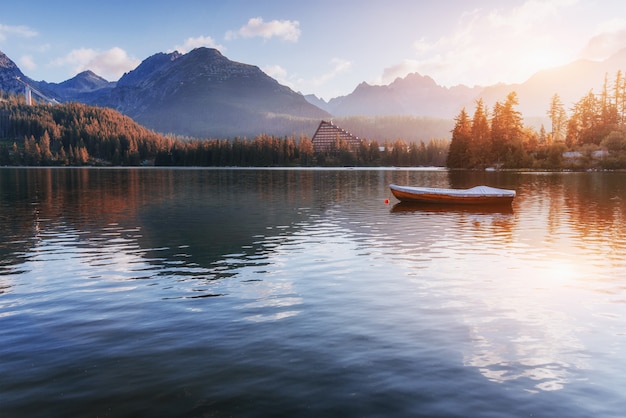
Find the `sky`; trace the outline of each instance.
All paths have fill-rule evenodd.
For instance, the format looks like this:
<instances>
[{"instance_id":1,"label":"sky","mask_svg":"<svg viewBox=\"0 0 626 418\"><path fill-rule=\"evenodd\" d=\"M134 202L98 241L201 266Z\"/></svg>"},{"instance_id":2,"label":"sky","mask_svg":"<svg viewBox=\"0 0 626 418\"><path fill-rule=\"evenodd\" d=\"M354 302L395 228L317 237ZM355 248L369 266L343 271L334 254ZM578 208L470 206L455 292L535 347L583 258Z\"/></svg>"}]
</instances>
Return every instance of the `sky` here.
<instances>
[{"instance_id":1,"label":"sky","mask_svg":"<svg viewBox=\"0 0 626 418\"><path fill-rule=\"evenodd\" d=\"M360 83L388 84L413 72L432 77L437 84L448 87L463 84L468 86L523 82L540 69L564 65L580 58L601 60L626 47L626 7L621 0L386 0L326 0L306 1L282 0L234 0L230 1L196 0L109 0L96 2L67 0L19 0L4 4L0 13L0 50L16 63L25 75L39 81L62 82L85 70L90 70L110 81L115 81L153 54L177 50L183 54L201 46L216 48L230 60L257 66L284 85L304 94L314 94L326 100L351 93Z\"/></svg>"}]
</instances>

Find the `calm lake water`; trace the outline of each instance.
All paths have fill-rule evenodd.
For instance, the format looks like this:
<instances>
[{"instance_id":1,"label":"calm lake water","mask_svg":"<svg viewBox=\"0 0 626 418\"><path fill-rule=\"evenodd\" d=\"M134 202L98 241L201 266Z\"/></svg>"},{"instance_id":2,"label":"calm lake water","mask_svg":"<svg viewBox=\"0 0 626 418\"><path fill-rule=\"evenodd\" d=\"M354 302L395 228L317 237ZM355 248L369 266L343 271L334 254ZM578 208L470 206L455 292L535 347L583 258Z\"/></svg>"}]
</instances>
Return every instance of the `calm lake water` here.
<instances>
[{"instance_id":1,"label":"calm lake water","mask_svg":"<svg viewBox=\"0 0 626 418\"><path fill-rule=\"evenodd\" d=\"M4 169L0 172L0 417L141 416L279 417L622 417L626 409L626 173L585 173L461 172L414 170ZM388 188L389 183L461 188L481 184L518 190L512 209L420 207L397 205Z\"/></svg>"}]
</instances>

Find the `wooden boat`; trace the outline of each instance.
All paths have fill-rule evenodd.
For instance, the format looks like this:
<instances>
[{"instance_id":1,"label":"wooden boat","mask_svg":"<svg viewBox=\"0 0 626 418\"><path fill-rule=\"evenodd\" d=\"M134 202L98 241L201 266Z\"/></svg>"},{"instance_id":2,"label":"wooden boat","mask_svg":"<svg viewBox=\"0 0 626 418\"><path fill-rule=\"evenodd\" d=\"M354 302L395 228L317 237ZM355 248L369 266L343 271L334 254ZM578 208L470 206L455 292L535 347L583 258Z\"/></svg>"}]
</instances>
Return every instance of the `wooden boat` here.
<instances>
[{"instance_id":1,"label":"wooden boat","mask_svg":"<svg viewBox=\"0 0 626 418\"><path fill-rule=\"evenodd\" d=\"M402 186L391 184L390 187L392 194L399 200L403 202L415 202L445 204L461 204L482 205L491 204L511 204L516 194L515 190L501 189L485 186L478 186L468 189L457 189L435 188L424 187Z\"/></svg>"}]
</instances>

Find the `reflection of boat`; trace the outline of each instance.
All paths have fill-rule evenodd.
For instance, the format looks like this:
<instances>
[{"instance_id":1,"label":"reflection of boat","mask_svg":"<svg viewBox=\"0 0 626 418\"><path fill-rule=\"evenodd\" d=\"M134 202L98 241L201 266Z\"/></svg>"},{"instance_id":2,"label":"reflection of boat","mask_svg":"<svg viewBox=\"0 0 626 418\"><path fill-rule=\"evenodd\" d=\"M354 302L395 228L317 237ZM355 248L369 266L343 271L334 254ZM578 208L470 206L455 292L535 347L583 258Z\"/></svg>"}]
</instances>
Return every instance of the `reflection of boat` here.
<instances>
[{"instance_id":1,"label":"reflection of boat","mask_svg":"<svg viewBox=\"0 0 626 418\"><path fill-rule=\"evenodd\" d=\"M500 189L487 186L478 186L468 189L456 189L436 188L422 187L402 186L391 184L390 188L393 195L402 202L419 202L423 203L456 204L488 205L497 204L511 204L516 194L515 190Z\"/></svg>"},{"instance_id":2,"label":"reflection of boat","mask_svg":"<svg viewBox=\"0 0 626 418\"><path fill-rule=\"evenodd\" d=\"M488 204L484 205L478 204L471 205L459 204L443 204L431 203L409 202L399 202L390 209L392 213L426 212L453 212L473 214L513 214L513 209L511 205L498 205Z\"/></svg>"}]
</instances>

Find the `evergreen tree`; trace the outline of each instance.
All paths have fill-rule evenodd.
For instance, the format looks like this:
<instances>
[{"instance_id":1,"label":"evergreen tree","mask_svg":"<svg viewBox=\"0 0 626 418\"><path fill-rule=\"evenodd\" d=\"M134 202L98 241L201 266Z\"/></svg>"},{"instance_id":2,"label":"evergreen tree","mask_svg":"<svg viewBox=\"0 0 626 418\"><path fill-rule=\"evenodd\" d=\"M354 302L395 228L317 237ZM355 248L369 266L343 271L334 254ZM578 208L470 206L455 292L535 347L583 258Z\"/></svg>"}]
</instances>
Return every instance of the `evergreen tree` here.
<instances>
[{"instance_id":1,"label":"evergreen tree","mask_svg":"<svg viewBox=\"0 0 626 418\"><path fill-rule=\"evenodd\" d=\"M618 70L616 74L614 85L614 99L616 108L617 116L617 120L618 124L623 125L626 121L626 78L623 74L621 70Z\"/></svg>"},{"instance_id":2,"label":"evergreen tree","mask_svg":"<svg viewBox=\"0 0 626 418\"><path fill-rule=\"evenodd\" d=\"M568 122L566 136L566 143L569 147L600 142L600 138L598 138L598 128L600 124L601 116L599 100L595 96L591 90L589 93L578 101L574 106L573 113Z\"/></svg>"},{"instance_id":3,"label":"evergreen tree","mask_svg":"<svg viewBox=\"0 0 626 418\"><path fill-rule=\"evenodd\" d=\"M313 164L314 160L314 151L313 144L311 140L308 136L301 135L298 143L298 152L300 161L300 165L305 166L309 166Z\"/></svg>"},{"instance_id":4,"label":"evergreen tree","mask_svg":"<svg viewBox=\"0 0 626 418\"><path fill-rule=\"evenodd\" d=\"M472 121L471 134L471 140L469 148L470 152L470 167L485 167L488 163L487 156L488 158L489 152L490 128L486 109L481 98L477 102Z\"/></svg>"},{"instance_id":5,"label":"evergreen tree","mask_svg":"<svg viewBox=\"0 0 626 418\"><path fill-rule=\"evenodd\" d=\"M42 136L39 140L39 146L41 154L41 160L44 165L49 165L52 161L52 154L50 148L50 137L47 130L45 130Z\"/></svg>"},{"instance_id":6,"label":"evergreen tree","mask_svg":"<svg viewBox=\"0 0 626 418\"><path fill-rule=\"evenodd\" d=\"M514 108L518 103L517 95L514 91L508 94L507 99L504 104L499 103L495 103L491 125L491 131L492 161L498 165L505 164L508 166L516 166L519 164L518 157L519 157L518 148L523 144L523 126L521 113Z\"/></svg>"},{"instance_id":7,"label":"evergreen tree","mask_svg":"<svg viewBox=\"0 0 626 418\"><path fill-rule=\"evenodd\" d=\"M565 132L567 116L562 102L558 94L555 93L551 100L550 107L547 113L550 119L552 127L552 130L549 137L548 143L557 142L562 142L565 137Z\"/></svg>"},{"instance_id":8,"label":"evergreen tree","mask_svg":"<svg viewBox=\"0 0 626 418\"><path fill-rule=\"evenodd\" d=\"M470 160L469 148L472 136L471 123L465 108L463 108L460 113L455 119L455 124L446 161L446 166L450 168L469 168Z\"/></svg>"}]
</instances>

